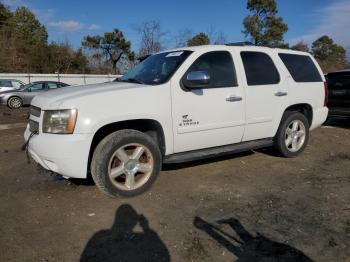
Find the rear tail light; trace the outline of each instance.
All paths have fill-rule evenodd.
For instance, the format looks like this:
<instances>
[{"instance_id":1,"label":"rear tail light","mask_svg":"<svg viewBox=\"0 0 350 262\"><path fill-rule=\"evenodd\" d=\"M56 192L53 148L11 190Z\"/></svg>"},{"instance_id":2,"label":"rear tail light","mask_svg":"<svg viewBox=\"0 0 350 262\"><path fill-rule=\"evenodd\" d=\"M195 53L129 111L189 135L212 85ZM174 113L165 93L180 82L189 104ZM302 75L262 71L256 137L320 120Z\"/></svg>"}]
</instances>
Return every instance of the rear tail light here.
<instances>
[{"instance_id":1,"label":"rear tail light","mask_svg":"<svg viewBox=\"0 0 350 262\"><path fill-rule=\"evenodd\" d=\"M324 82L324 90L325 94L324 101L324 106L325 108L328 104L328 98L329 94L328 83L326 82Z\"/></svg>"}]
</instances>

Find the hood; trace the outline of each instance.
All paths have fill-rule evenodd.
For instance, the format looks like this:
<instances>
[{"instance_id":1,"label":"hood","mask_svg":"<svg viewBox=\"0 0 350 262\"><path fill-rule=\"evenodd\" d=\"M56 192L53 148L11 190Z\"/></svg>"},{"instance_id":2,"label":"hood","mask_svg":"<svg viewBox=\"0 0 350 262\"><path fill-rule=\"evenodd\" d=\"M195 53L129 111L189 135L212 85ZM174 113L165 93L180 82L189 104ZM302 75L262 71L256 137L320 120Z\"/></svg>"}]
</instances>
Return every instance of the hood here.
<instances>
[{"instance_id":1,"label":"hood","mask_svg":"<svg viewBox=\"0 0 350 262\"><path fill-rule=\"evenodd\" d=\"M36 105L40 107L57 107L63 102L69 100L73 100L77 98L81 99L82 97L91 96L95 96L102 93L115 92L122 90L138 88L143 88L147 86L145 85L122 82L111 82L107 83L103 83L87 85L75 86L69 86L46 92L39 95L35 96L31 104Z\"/></svg>"}]
</instances>

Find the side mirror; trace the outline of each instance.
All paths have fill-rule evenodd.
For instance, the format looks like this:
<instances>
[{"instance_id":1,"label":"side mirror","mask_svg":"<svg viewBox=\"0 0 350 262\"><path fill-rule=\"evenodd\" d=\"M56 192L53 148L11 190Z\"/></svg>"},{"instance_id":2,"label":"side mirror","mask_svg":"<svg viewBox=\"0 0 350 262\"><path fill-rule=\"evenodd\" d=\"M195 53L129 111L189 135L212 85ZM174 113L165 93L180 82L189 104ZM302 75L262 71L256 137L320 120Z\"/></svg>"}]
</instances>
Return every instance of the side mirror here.
<instances>
[{"instance_id":1,"label":"side mirror","mask_svg":"<svg viewBox=\"0 0 350 262\"><path fill-rule=\"evenodd\" d=\"M29 88L28 87L27 92L31 92L31 88Z\"/></svg>"},{"instance_id":2,"label":"side mirror","mask_svg":"<svg viewBox=\"0 0 350 262\"><path fill-rule=\"evenodd\" d=\"M210 80L210 75L205 71L191 71L193 72L189 72L186 76L186 79L183 80L185 87L186 87L190 89L198 89L206 87L209 84Z\"/></svg>"}]
</instances>

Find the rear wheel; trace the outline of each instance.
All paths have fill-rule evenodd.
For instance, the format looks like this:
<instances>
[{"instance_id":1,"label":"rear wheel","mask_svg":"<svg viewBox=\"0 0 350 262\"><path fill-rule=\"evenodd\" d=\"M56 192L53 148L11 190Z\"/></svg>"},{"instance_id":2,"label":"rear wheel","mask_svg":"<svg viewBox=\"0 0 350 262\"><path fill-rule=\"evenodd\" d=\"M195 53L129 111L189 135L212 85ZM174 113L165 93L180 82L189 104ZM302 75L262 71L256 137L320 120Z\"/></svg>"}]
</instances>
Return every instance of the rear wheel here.
<instances>
[{"instance_id":1,"label":"rear wheel","mask_svg":"<svg viewBox=\"0 0 350 262\"><path fill-rule=\"evenodd\" d=\"M275 138L275 146L281 155L285 157L294 157L302 153L306 146L308 142L309 136L309 124L307 118L302 114L298 112L286 112L283 117Z\"/></svg>"},{"instance_id":2,"label":"rear wheel","mask_svg":"<svg viewBox=\"0 0 350 262\"><path fill-rule=\"evenodd\" d=\"M135 130L122 130L111 134L102 140L96 148L92 158L91 169L92 176L96 184L102 191L110 196L115 197L120 195L125 196L135 196L147 190L153 183L160 172L161 164L161 154L157 143L148 135Z\"/></svg>"},{"instance_id":3,"label":"rear wheel","mask_svg":"<svg viewBox=\"0 0 350 262\"><path fill-rule=\"evenodd\" d=\"M23 103L21 98L17 97L11 97L8 101L8 107L10 107L12 109L17 109L21 107Z\"/></svg>"}]
</instances>

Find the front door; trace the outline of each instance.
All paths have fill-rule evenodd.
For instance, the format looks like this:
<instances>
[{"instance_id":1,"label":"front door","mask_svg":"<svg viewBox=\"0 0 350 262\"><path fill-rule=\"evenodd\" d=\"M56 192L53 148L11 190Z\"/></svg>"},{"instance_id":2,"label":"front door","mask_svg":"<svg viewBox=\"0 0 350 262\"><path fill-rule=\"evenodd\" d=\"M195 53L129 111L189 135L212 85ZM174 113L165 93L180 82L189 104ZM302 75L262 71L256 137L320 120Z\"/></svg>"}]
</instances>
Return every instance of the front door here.
<instances>
[{"instance_id":1,"label":"front door","mask_svg":"<svg viewBox=\"0 0 350 262\"><path fill-rule=\"evenodd\" d=\"M234 53L222 50L224 51L216 51L197 53L195 57L189 58L171 82L172 94L174 145L174 149L175 153L236 143L241 142L243 136L245 120L244 103L244 91L242 86L238 80L233 60ZM186 77L191 72L204 72L210 77L210 81L205 87L199 88L187 88L184 84Z\"/></svg>"}]
</instances>

